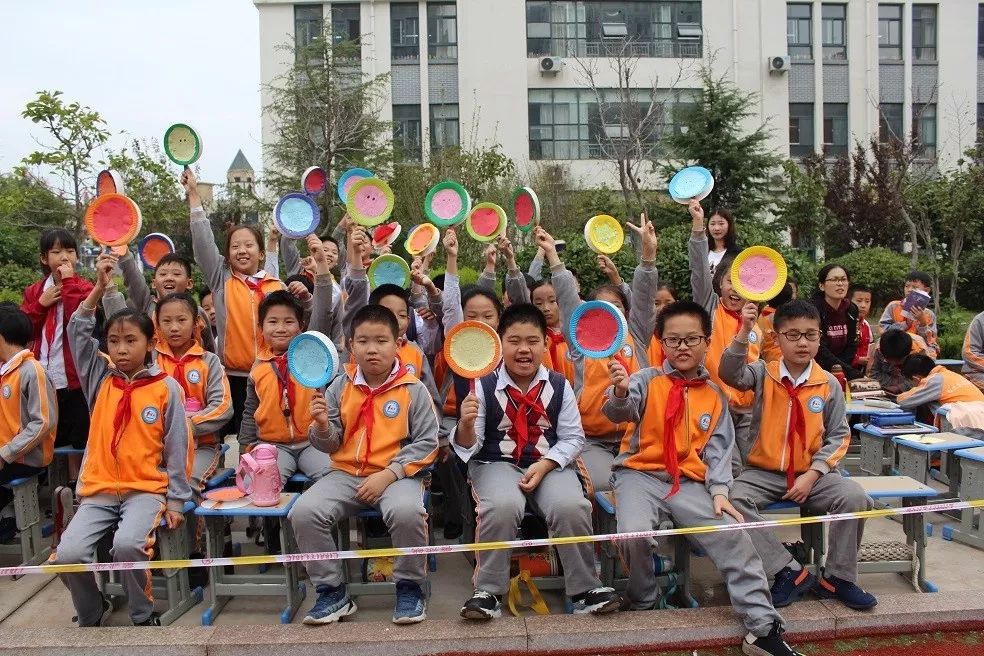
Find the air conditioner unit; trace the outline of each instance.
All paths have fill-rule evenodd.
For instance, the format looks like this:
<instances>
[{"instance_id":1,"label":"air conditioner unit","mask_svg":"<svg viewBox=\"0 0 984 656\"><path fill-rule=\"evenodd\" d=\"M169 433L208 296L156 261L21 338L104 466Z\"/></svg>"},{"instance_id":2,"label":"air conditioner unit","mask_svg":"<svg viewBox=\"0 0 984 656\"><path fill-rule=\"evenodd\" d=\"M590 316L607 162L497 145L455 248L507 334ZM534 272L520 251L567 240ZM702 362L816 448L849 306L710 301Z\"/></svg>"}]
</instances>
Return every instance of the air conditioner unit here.
<instances>
[{"instance_id":1,"label":"air conditioner unit","mask_svg":"<svg viewBox=\"0 0 984 656\"><path fill-rule=\"evenodd\" d=\"M539 71L543 74L547 74L556 75L564 64L563 58L557 57L544 57L540 59L539 66Z\"/></svg>"},{"instance_id":2,"label":"air conditioner unit","mask_svg":"<svg viewBox=\"0 0 984 656\"><path fill-rule=\"evenodd\" d=\"M783 55L781 56L774 56L769 59L769 71L773 73L779 73L779 74L788 72L791 68L791 58L787 55Z\"/></svg>"}]
</instances>

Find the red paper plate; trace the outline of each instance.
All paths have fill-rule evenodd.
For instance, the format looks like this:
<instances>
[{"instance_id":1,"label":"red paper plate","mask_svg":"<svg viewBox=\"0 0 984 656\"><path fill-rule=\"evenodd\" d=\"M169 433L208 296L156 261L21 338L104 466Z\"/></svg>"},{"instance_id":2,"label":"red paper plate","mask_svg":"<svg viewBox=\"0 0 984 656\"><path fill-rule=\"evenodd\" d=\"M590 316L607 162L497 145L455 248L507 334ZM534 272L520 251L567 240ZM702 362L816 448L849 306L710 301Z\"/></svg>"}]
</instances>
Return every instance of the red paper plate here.
<instances>
[{"instance_id":1,"label":"red paper plate","mask_svg":"<svg viewBox=\"0 0 984 656\"><path fill-rule=\"evenodd\" d=\"M122 177L115 171L107 169L99 172L96 185L97 189L97 196L101 196L106 194L113 193L124 194L125 192Z\"/></svg>"},{"instance_id":2,"label":"red paper plate","mask_svg":"<svg viewBox=\"0 0 984 656\"><path fill-rule=\"evenodd\" d=\"M93 200L88 207L85 214L85 225L89 234L95 242L107 246L118 246L130 243L140 231L142 219L140 209L134 201L121 194L113 193L100 196Z\"/></svg>"},{"instance_id":3,"label":"red paper plate","mask_svg":"<svg viewBox=\"0 0 984 656\"><path fill-rule=\"evenodd\" d=\"M305 170L301 177L302 184L302 188L305 194L312 195L316 195L325 191L327 184L327 175L324 169L318 166L312 166Z\"/></svg>"}]
</instances>

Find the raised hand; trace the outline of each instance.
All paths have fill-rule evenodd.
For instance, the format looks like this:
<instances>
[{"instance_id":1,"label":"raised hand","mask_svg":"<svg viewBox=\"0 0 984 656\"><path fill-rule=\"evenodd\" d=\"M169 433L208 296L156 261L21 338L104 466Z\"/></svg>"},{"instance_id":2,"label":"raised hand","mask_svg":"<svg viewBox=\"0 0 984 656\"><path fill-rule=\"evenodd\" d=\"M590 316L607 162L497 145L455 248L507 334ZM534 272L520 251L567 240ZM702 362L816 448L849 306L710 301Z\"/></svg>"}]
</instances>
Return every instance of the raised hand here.
<instances>
[{"instance_id":1,"label":"raised hand","mask_svg":"<svg viewBox=\"0 0 984 656\"><path fill-rule=\"evenodd\" d=\"M627 225L639 238L641 243L641 258L645 261L651 261L655 260L658 249L658 238L653 224L648 219L645 213L641 213L638 226L628 222Z\"/></svg>"}]
</instances>

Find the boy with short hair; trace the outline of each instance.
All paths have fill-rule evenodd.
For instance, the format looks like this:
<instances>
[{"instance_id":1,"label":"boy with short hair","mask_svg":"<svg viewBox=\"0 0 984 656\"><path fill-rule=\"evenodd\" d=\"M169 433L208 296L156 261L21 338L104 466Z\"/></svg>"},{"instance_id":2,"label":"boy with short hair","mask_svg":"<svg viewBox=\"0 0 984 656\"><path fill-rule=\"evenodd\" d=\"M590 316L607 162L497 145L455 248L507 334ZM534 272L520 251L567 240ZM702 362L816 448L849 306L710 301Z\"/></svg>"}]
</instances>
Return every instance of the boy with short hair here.
<instances>
[{"instance_id":1,"label":"boy with short hair","mask_svg":"<svg viewBox=\"0 0 984 656\"><path fill-rule=\"evenodd\" d=\"M52 459L57 421L57 403L54 389L44 370L27 346L31 340L32 326L29 317L13 303L0 303L0 518L0 542L4 542L16 535L16 522L12 512L8 517L4 514L13 498L13 492L4 485L15 479L32 476L43 472Z\"/></svg>"},{"instance_id":2,"label":"boy with short hair","mask_svg":"<svg viewBox=\"0 0 984 656\"><path fill-rule=\"evenodd\" d=\"M603 411L612 421L635 423L633 433L623 443L613 469L619 533L655 530L662 513L670 515L677 526L731 525L743 518L727 499L732 480L731 468L735 437L727 399L702 364L711 328L711 315L699 304L680 300L667 306L657 317L656 332L667 356L662 369L647 368L629 376L621 364L613 360L609 366L611 383ZM710 557L723 576L735 612L740 615L748 633L742 643L742 652L755 656L793 655L797 654L783 639L783 620L771 604L762 563L745 531L724 531L690 536ZM642 610L654 608L658 600L651 540L633 539L622 543L629 571L628 596L633 608Z\"/></svg>"},{"instance_id":3,"label":"boy with short hair","mask_svg":"<svg viewBox=\"0 0 984 656\"><path fill-rule=\"evenodd\" d=\"M450 440L456 453L468 466L470 482L477 505L476 542L505 541L516 539L528 500L535 511L544 516L553 538L592 534L591 505L585 496L573 462L584 447L585 438L573 390L563 375L543 366L549 328L542 312L530 303L517 303L504 310L497 327L502 343L503 362L495 372L475 382L475 390L462 400L459 422ZM566 592L572 599L575 614L602 614L618 611L622 600L611 587L603 587L594 570L594 549L589 542L556 547L564 571ZM476 552L475 593L460 610L463 618L481 620L501 616L500 596L508 591L511 556L509 549Z\"/></svg>"},{"instance_id":4,"label":"boy with short hair","mask_svg":"<svg viewBox=\"0 0 984 656\"><path fill-rule=\"evenodd\" d=\"M901 374L913 382L913 388L897 397L896 401L904 410L912 410L925 405L934 415L940 406L948 403L965 402L984 402L984 392L959 373L951 371L942 365L937 365L933 359L922 353L910 354L901 365ZM974 430L975 437L980 435L980 431Z\"/></svg>"},{"instance_id":5,"label":"boy with short hair","mask_svg":"<svg viewBox=\"0 0 984 656\"><path fill-rule=\"evenodd\" d=\"M395 547L422 547L427 545L427 514L423 502L427 468L435 459L438 447L438 419L427 389L398 361L398 323L392 312L381 305L367 305L353 316L349 349L353 360L329 386L324 395L315 395L310 402L310 439L312 446L330 456L330 470L299 498L289 516L301 552L335 551L334 532L339 520L367 509L380 509ZM303 621L307 624L330 624L358 610L346 591L341 561L325 560L305 563L306 572L320 597ZM418 623L426 618L424 592L426 556L398 556L393 572L397 596L393 619L396 624Z\"/></svg>"},{"instance_id":6,"label":"boy with short hair","mask_svg":"<svg viewBox=\"0 0 984 656\"><path fill-rule=\"evenodd\" d=\"M723 378L738 389L755 391L751 430L753 442L745 467L732 486L730 499L749 521L761 521L760 509L781 500L790 500L819 513L845 513L870 510L873 504L859 484L835 471L851 442L842 387L835 377L814 362L822 337L820 313L814 304L798 300L779 307L773 319L783 357L775 363L746 363L747 336L758 318L756 304L748 303L742 310L742 328L722 357L720 371ZM824 575L819 581L793 558L772 530L753 530L750 537L770 576L775 577L771 592L774 606L786 607L813 587L820 597L837 599L852 609L867 609L876 605L877 599L857 586L857 553L863 530L862 520L846 520L832 523Z\"/></svg>"},{"instance_id":7,"label":"boy with short hair","mask_svg":"<svg viewBox=\"0 0 984 656\"><path fill-rule=\"evenodd\" d=\"M922 352L923 340L899 329L892 328L884 332L879 339L872 361L870 377L878 381L884 391L894 395L910 390L912 386L912 381L901 373L901 366L906 357L913 353Z\"/></svg>"},{"instance_id":8,"label":"boy with short hair","mask_svg":"<svg viewBox=\"0 0 984 656\"><path fill-rule=\"evenodd\" d=\"M859 333L858 348L852 365L863 372L867 370L870 363L870 353L871 347L874 343L874 334L870 324L866 319L870 312L872 301L872 293L870 288L862 284L853 284L849 293L850 300L859 308L858 329Z\"/></svg>"},{"instance_id":9,"label":"boy with short hair","mask_svg":"<svg viewBox=\"0 0 984 656\"><path fill-rule=\"evenodd\" d=\"M927 307L922 309L915 308L911 311L903 310L903 302L913 290L917 290L930 294L932 290L932 278L927 274L920 271L911 271L906 278L902 300L892 301L885 309L879 322L883 332L893 328L903 330L914 335L918 335L925 341L927 353L932 357L939 357L939 348L937 342L937 325L935 313Z\"/></svg>"}]
</instances>

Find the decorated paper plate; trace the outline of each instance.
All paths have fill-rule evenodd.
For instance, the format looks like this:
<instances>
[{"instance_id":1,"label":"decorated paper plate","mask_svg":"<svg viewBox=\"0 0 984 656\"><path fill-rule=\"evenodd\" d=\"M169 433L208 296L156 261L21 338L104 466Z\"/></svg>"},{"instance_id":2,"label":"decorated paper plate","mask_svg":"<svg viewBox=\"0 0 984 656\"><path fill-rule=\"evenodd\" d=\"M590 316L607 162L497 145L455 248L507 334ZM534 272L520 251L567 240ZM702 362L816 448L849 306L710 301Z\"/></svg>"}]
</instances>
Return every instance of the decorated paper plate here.
<instances>
[{"instance_id":1,"label":"decorated paper plate","mask_svg":"<svg viewBox=\"0 0 984 656\"><path fill-rule=\"evenodd\" d=\"M609 358L619 353L625 344L628 333L628 326L625 318L615 305L605 301L594 300L580 304L573 313L568 327L568 336L574 348L588 358L599 359Z\"/></svg>"},{"instance_id":2,"label":"decorated paper plate","mask_svg":"<svg viewBox=\"0 0 984 656\"><path fill-rule=\"evenodd\" d=\"M340 364L338 352L332 340L322 333L315 331L308 331L298 335L292 339L288 347L287 359L289 371L298 383L307 388L318 388L328 384L339 370Z\"/></svg>"},{"instance_id":3,"label":"decorated paper plate","mask_svg":"<svg viewBox=\"0 0 984 656\"><path fill-rule=\"evenodd\" d=\"M367 274L372 290L384 284L393 284L406 289L410 287L411 279L409 266L403 258L394 254L385 254L374 259L370 265Z\"/></svg>"},{"instance_id":4,"label":"decorated paper plate","mask_svg":"<svg viewBox=\"0 0 984 656\"><path fill-rule=\"evenodd\" d=\"M162 233L150 233L140 241L138 249L139 256L144 266L155 270L161 259L165 256L175 252L175 247L173 241L166 235Z\"/></svg>"},{"instance_id":5,"label":"decorated paper plate","mask_svg":"<svg viewBox=\"0 0 984 656\"><path fill-rule=\"evenodd\" d=\"M394 197L392 191L386 182L377 178L365 178L356 182L348 189L346 206L348 214L356 223L368 227L375 226L386 221L390 216L394 207Z\"/></svg>"},{"instance_id":6,"label":"decorated paper plate","mask_svg":"<svg viewBox=\"0 0 984 656\"><path fill-rule=\"evenodd\" d=\"M434 224L426 223L414 227L409 233L405 243L405 249L413 257L419 256L423 257L435 251L440 241L440 231Z\"/></svg>"},{"instance_id":7,"label":"decorated paper plate","mask_svg":"<svg viewBox=\"0 0 984 656\"><path fill-rule=\"evenodd\" d=\"M584 228L584 238L590 249L596 253L610 255L620 251L624 242L624 230L617 219L609 215L597 215L588 220Z\"/></svg>"},{"instance_id":8,"label":"decorated paper plate","mask_svg":"<svg viewBox=\"0 0 984 656\"><path fill-rule=\"evenodd\" d=\"M95 242L110 247L128 244L139 234L142 224L142 218L140 209L134 201L124 195L115 193L99 196L92 201L86 210L84 219L87 232Z\"/></svg>"},{"instance_id":9,"label":"decorated paper plate","mask_svg":"<svg viewBox=\"0 0 984 656\"><path fill-rule=\"evenodd\" d=\"M325 191L328 179L325 170L319 166L313 166L306 169L303 173L301 179L301 183L303 192L308 195L318 195Z\"/></svg>"},{"instance_id":10,"label":"decorated paper plate","mask_svg":"<svg viewBox=\"0 0 984 656\"><path fill-rule=\"evenodd\" d=\"M286 236L295 239L300 239L316 232L320 224L320 210L316 202L309 196L303 193L290 193L283 196L278 202L274 211L274 219L277 229Z\"/></svg>"},{"instance_id":11,"label":"decorated paper plate","mask_svg":"<svg viewBox=\"0 0 984 656\"><path fill-rule=\"evenodd\" d=\"M337 195L343 204L347 204L347 195L350 188L357 182L363 179L376 177L374 173L362 168L353 168L346 171L339 177L336 187Z\"/></svg>"},{"instance_id":12,"label":"decorated paper plate","mask_svg":"<svg viewBox=\"0 0 984 656\"><path fill-rule=\"evenodd\" d=\"M122 178L118 172L108 169L98 172L96 185L97 191L96 195L99 196L111 193L125 194L125 190Z\"/></svg>"},{"instance_id":13,"label":"decorated paper plate","mask_svg":"<svg viewBox=\"0 0 984 656\"><path fill-rule=\"evenodd\" d=\"M465 220L472 208L472 200L466 189L458 183L453 181L442 181L428 191L424 203L425 214L429 221L440 227L449 227L457 224Z\"/></svg>"},{"instance_id":14,"label":"decorated paper plate","mask_svg":"<svg viewBox=\"0 0 984 656\"><path fill-rule=\"evenodd\" d=\"M467 231L472 238L481 242L488 242L496 240L505 231L507 223L506 214L502 207L493 203L483 202L474 206L468 216L465 225Z\"/></svg>"},{"instance_id":15,"label":"decorated paper plate","mask_svg":"<svg viewBox=\"0 0 984 656\"><path fill-rule=\"evenodd\" d=\"M731 268L732 286L740 296L754 302L762 302L770 300L776 296L786 284L787 276L787 266L781 254L770 248L763 246L752 246L741 251L735 258Z\"/></svg>"},{"instance_id":16,"label":"decorated paper plate","mask_svg":"<svg viewBox=\"0 0 984 656\"><path fill-rule=\"evenodd\" d=\"M520 187L514 191L512 203L513 203L514 217L515 222L518 228L524 232L528 232L538 225L540 218L540 205L536 193L531 189L527 187Z\"/></svg>"},{"instance_id":17,"label":"decorated paper plate","mask_svg":"<svg viewBox=\"0 0 984 656\"><path fill-rule=\"evenodd\" d=\"M710 194L714 186L714 181L710 171L703 167L697 166L691 166L680 170L673 176L667 188L673 200L682 204L687 204L693 199L702 200Z\"/></svg>"},{"instance_id":18,"label":"decorated paper plate","mask_svg":"<svg viewBox=\"0 0 984 656\"><path fill-rule=\"evenodd\" d=\"M445 337L443 352L449 368L457 375L472 380L480 378L493 372L499 364L502 356L502 346L497 332L487 324L479 321L463 321L450 330Z\"/></svg>"},{"instance_id":19,"label":"decorated paper plate","mask_svg":"<svg viewBox=\"0 0 984 656\"><path fill-rule=\"evenodd\" d=\"M246 494L235 486L218 487L208 491L204 495L205 499L217 502L230 502L245 498Z\"/></svg>"},{"instance_id":20,"label":"decorated paper plate","mask_svg":"<svg viewBox=\"0 0 984 656\"><path fill-rule=\"evenodd\" d=\"M397 222L393 222L380 225L372 231L372 237L373 247L377 249L392 245L400 235L402 231L401 225Z\"/></svg>"},{"instance_id":21,"label":"decorated paper plate","mask_svg":"<svg viewBox=\"0 0 984 656\"><path fill-rule=\"evenodd\" d=\"M202 141L198 133L189 125L182 123L178 123L171 126L166 130L163 142L165 153L172 162L181 166L189 166L194 163L200 158L202 151Z\"/></svg>"}]
</instances>

